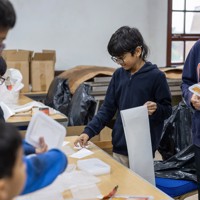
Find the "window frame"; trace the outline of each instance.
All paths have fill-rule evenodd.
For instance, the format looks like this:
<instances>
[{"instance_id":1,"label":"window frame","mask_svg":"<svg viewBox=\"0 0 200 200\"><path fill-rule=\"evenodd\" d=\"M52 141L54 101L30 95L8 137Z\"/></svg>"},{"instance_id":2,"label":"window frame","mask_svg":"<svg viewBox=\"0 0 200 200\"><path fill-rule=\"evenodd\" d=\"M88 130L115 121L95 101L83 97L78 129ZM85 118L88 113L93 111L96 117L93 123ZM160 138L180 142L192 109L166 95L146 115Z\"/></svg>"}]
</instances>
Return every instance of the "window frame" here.
<instances>
[{"instance_id":1,"label":"window frame","mask_svg":"<svg viewBox=\"0 0 200 200\"><path fill-rule=\"evenodd\" d=\"M199 34L197 33L195 34L185 33L186 15L186 13L191 12L195 12L200 13L200 11L188 10L186 10L186 0L184 0L184 10L172 10L173 0L168 0L168 13L167 30L167 55L166 60L167 66L176 66L183 65L186 58L185 59L185 55L186 47L185 49L186 43L186 41L198 41L196 40L200 39L200 32ZM172 33L172 16L173 12L183 12L184 16L183 29L184 27L184 33L178 34L177 33L175 34ZM173 62L175 63L171 62L172 54L172 42L175 41L183 41L183 62L177 62L179 63Z\"/></svg>"}]
</instances>

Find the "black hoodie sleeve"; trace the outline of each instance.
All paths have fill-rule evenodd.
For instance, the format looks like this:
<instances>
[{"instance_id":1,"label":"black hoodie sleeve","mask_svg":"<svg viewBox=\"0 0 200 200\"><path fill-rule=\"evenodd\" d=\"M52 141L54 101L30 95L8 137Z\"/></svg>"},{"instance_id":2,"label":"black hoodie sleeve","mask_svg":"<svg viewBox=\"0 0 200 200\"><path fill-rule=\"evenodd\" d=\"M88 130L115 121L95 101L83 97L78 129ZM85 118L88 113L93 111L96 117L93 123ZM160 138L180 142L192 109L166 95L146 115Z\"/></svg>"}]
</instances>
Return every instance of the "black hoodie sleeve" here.
<instances>
[{"instance_id":1,"label":"black hoodie sleeve","mask_svg":"<svg viewBox=\"0 0 200 200\"><path fill-rule=\"evenodd\" d=\"M117 109L117 105L115 95L115 72L112 77L111 81L107 90L107 92L103 103L97 114L93 117L92 121L90 121L88 125L85 127L84 132L88 134L89 138L91 138L96 135L99 134L102 129L111 121L115 114Z\"/></svg>"},{"instance_id":2,"label":"black hoodie sleeve","mask_svg":"<svg viewBox=\"0 0 200 200\"><path fill-rule=\"evenodd\" d=\"M0 106L0 120L5 122L4 115L2 108Z\"/></svg>"}]
</instances>

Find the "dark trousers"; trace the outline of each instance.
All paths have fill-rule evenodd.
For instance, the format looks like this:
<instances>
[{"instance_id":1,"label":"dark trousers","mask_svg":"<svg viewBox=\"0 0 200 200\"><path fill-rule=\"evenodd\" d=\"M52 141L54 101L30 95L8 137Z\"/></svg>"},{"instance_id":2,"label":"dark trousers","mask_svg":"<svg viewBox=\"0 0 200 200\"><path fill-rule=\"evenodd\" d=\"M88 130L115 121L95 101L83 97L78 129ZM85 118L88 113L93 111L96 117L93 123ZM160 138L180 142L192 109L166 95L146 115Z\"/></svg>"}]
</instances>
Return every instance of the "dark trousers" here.
<instances>
[{"instance_id":1,"label":"dark trousers","mask_svg":"<svg viewBox=\"0 0 200 200\"><path fill-rule=\"evenodd\" d=\"M198 190L198 200L200 200L200 147L199 147L195 145L194 144L195 148L194 146L195 157L196 171L197 176Z\"/></svg>"}]
</instances>

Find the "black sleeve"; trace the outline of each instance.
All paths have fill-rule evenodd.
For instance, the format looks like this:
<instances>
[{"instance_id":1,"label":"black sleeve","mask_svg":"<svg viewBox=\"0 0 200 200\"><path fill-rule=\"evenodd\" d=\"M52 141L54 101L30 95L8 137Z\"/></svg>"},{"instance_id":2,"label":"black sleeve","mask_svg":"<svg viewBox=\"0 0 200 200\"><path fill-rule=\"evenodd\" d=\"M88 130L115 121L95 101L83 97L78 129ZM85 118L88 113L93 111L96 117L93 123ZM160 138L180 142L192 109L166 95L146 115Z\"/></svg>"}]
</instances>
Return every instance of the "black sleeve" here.
<instances>
[{"instance_id":1,"label":"black sleeve","mask_svg":"<svg viewBox=\"0 0 200 200\"><path fill-rule=\"evenodd\" d=\"M5 122L4 115L2 108L0 106L0 120Z\"/></svg>"}]
</instances>

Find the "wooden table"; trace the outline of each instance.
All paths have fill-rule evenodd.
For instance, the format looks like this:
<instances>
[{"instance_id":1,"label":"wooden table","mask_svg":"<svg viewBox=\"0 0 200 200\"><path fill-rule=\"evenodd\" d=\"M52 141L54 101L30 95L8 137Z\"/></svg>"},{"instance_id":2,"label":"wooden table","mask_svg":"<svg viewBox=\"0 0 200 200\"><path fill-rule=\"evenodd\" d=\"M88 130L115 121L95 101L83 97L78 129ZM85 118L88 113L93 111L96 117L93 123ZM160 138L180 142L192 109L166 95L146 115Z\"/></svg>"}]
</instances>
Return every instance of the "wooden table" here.
<instances>
[{"instance_id":1,"label":"wooden table","mask_svg":"<svg viewBox=\"0 0 200 200\"><path fill-rule=\"evenodd\" d=\"M47 91L44 91L40 92L30 92L22 93L22 95L26 96L32 99L33 100L38 101L44 103L45 100L47 95Z\"/></svg>"},{"instance_id":2,"label":"wooden table","mask_svg":"<svg viewBox=\"0 0 200 200\"><path fill-rule=\"evenodd\" d=\"M29 123L32 117L31 115L27 115L21 116L15 115L8 118L7 122L11 123L18 127L21 126L28 126ZM60 122L67 122L68 120L68 119L65 115L60 113L61 114L58 114L48 115L57 121ZM33 101L33 100L23 95L20 95L18 103L18 105L22 105L30 102Z\"/></svg>"},{"instance_id":3,"label":"wooden table","mask_svg":"<svg viewBox=\"0 0 200 200\"><path fill-rule=\"evenodd\" d=\"M93 158L98 158L100 159L111 166L111 173L109 174L98 176L101 180L97 185L100 191L103 195L108 194L117 184L119 187L117 193L117 194L132 195L142 195L153 196L155 200L166 200L173 199L167 195L148 182L132 171L116 161L108 154L96 146L94 144L93 146L90 150L94 152L95 153L91 155L82 159ZM77 136L69 136L71 137L66 137L66 141L70 142L69 146L73 147L73 143L76 137ZM72 158L68 156L69 164L76 164L76 163L78 159ZM71 194L69 191L65 191L63 195L65 199L66 198L71 198Z\"/></svg>"}]
</instances>

